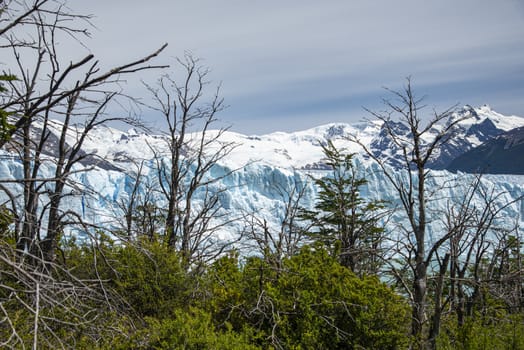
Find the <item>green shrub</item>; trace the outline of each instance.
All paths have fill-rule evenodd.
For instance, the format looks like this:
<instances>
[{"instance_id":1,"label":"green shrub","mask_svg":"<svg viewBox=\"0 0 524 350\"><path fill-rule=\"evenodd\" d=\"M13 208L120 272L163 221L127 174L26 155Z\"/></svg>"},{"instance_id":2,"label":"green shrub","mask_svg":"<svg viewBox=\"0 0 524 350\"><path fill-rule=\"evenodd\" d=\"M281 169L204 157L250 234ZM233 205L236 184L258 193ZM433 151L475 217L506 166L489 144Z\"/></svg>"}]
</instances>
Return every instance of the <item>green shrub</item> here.
<instances>
[{"instance_id":1,"label":"green shrub","mask_svg":"<svg viewBox=\"0 0 524 350\"><path fill-rule=\"evenodd\" d=\"M250 257L241 268L230 258L220 260L214 265L215 281L212 302L214 314L218 323L229 324L239 333L247 324L252 330L258 344L265 348L272 346L293 349L349 349L353 348L386 349L396 349L405 347L408 341L409 309L403 299L374 277L357 278L349 269L344 267L324 249L304 247L298 255L284 260L282 269L277 270L262 259Z\"/></svg>"},{"instance_id":2,"label":"green shrub","mask_svg":"<svg viewBox=\"0 0 524 350\"><path fill-rule=\"evenodd\" d=\"M222 331L217 331L214 326L210 314L198 309L192 308L187 312L180 310L175 311L173 317L161 320L154 318L147 318L147 326L139 331L128 341L113 346L118 349L173 349L196 350L206 349L223 350L242 350L259 349L249 343L249 338L245 335L236 333L230 330Z\"/></svg>"},{"instance_id":3,"label":"green shrub","mask_svg":"<svg viewBox=\"0 0 524 350\"><path fill-rule=\"evenodd\" d=\"M469 317L463 326L459 328L454 319L446 321L437 342L437 348L444 350L460 349L469 350L495 350L499 349L516 350L520 350L524 349L524 315L521 314L507 315L495 318L491 317L487 318L477 314L475 317Z\"/></svg>"},{"instance_id":4,"label":"green shrub","mask_svg":"<svg viewBox=\"0 0 524 350\"><path fill-rule=\"evenodd\" d=\"M192 288L193 279L183 268L179 254L159 242L142 242L138 245L129 244L115 249L115 262L114 267L116 272L115 283L117 292L134 308L137 313L143 317L147 316L161 318L169 317L177 308L187 306L190 300L189 295Z\"/></svg>"}]
</instances>

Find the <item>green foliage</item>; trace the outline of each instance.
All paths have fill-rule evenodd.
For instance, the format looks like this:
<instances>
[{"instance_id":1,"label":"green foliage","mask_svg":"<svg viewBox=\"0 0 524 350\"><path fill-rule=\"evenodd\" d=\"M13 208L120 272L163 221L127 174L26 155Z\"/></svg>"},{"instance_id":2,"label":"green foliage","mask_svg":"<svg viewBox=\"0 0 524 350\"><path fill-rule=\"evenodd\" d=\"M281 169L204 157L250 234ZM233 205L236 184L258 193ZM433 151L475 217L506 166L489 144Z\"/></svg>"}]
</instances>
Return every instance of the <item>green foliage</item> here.
<instances>
[{"instance_id":1,"label":"green foliage","mask_svg":"<svg viewBox=\"0 0 524 350\"><path fill-rule=\"evenodd\" d=\"M231 311L254 297L254 295L248 295L250 288L249 282L245 277L245 271L240 268L237 254L232 254L218 259L208 270L204 279L207 284L205 288L210 292L202 295L201 302L202 307L212 312L217 323L222 324L228 323L234 325L236 329L241 330L246 320L237 313L231 313Z\"/></svg>"},{"instance_id":2,"label":"green foliage","mask_svg":"<svg viewBox=\"0 0 524 350\"><path fill-rule=\"evenodd\" d=\"M14 223L14 218L12 212L4 205L0 205L0 238L10 242L10 243L14 243L14 236L10 228L10 225Z\"/></svg>"},{"instance_id":3,"label":"green foliage","mask_svg":"<svg viewBox=\"0 0 524 350\"><path fill-rule=\"evenodd\" d=\"M486 317L478 314L473 317L469 317L463 326L459 327L454 321L450 319L443 325L443 329L437 341L438 349L446 350L459 349L469 350L500 349L524 349L524 314L502 315L498 317Z\"/></svg>"},{"instance_id":4,"label":"green foliage","mask_svg":"<svg viewBox=\"0 0 524 350\"><path fill-rule=\"evenodd\" d=\"M161 320L154 318L147 318L147 326L139 331L128 341L116 346L117 349L173 349L198 350L203 349L230 350L257 349L259 348L249 343L249 339L246 335L236 333L230 330L218 332L213 324L212 319L210 314L198 309L191 308L188 312L177 310L171 318Z\"/></svg>"},{"instance_id":5,"label":"green foliage","mask_svg":"<svg viewBox=\"0 0 524 350\"><path fill-rule=\"evenodd\" d=\"M408 307L402 299L374 277L359 278L346 268L319 246L313 247L304 247L298 255L283 261L282 271L275 270L262 259L251 258L240 268L235 268L231 260L222 260L216 264L216 282L213 292L213 305L222 323L228 322L236 331L242 331L246 324L256 330L257 340L263 347L274 346L278 348L303 349L347 349L362 347L366 348L395 349L406 345L408 328Z\"/></svg>"},{"instance_id":6,"label":"green foliage","mask_svg":"<svg viewBox=\"0 0 524 350\"><path fill-rule=\"evenodd\" d=\"M255 349L247 342L250 338L248 332L238 333L223 327L217 331L210 313L196 306L202 291L198 288L199 278L181 267L181 260L177 252L158 241L146 239L134 242L116 244L104 234L98 232L96 249L92 244L80 244L72 240L65 242L62 247L66 261L71 264L78 275L83 277L91 275L109 281L109 285L118 293L120 299L113 300L115 306L120 304L120 309L116 309L107 325L113 332L103 337L94 344L91 338L83 336L82 329L74 333L78 340L76 348L83 349L97 348L104 349Z\"/></svg>"},{"instance_id":7,"label":"green foliage","mask_svg":"<svg viewBox=\"0 0 524 350\"><path fill-rule=\"evenodd\" d=\"M120 318L115 317L120 301L113 292L105 283L102 270L89 266L97 260L93 256L100 256L99 251L86 245L76 245L72 239L61 246L62 260L46 266L35 257L26 256L15 249L16 244L10 237L6 239L0 236L0 321L0 347L27 348L33 344L35 330L38 324L37 340L40 348L92 348L103 339L110 339L126 327Z\"/></svg>"},{"instance_id":8,"label":"green foliage","mask_svg":"<svg viewBox=\"0 0 524 350\"><path fill-rule=\"evenodd\" d=\"M409 347L410 312L407 302L374 276L358 277L344 266L319 243L301 248L297 255L283 259L281 267L277 268L262 258L251 257L240 263L238 254L234 252L201 269L199 274L182 268L179 253L158 242L146 240L126 244L113 242L107 235L98 232L95 244L80 243L74 240L63 241L60 247L63 267L85 281L93 280L103 284L113 308L95 301L84 300L95 314L96 324L77 323L74 315L58 305L40 308L41 316L62 321L45 323L51 328L40 330L40 337L53 347L65 345L80 349L357 349L404 349ZM452 312L444 318L438 344L438 349L523 349L524 330L522 314L511 314L500 299L485 299L485 307L467 318L464 326L459 327ZM35 315L13 298L9 299L9 290L3 287L0 291L0 299L21 337L18 343L31 344ZM3 286L15 287L17 282L8 273L12 267L0 262ZM0 337L6 339L12 334L4 322L0 328ZM26 303L31 304L31 295L20 295ZM4 255L9 262L17 257ZM51 330L58 338L49 337Z\"/></svg>"},{"instance_id":9,"label":"green foliage","mask_svg":"<svg viewBox=\"0 0 524 350\"><path fill-rule=\"evenodd\" d=\"M196 281L190 273L186 273L179 254L160 242L143 239L137 243L123 245L116 248L113 257L117 261L113 264L116 274L114 282L118 291L141 316L152 316L161 318L170 316L176 308L187 305L190 299L190 292L193 285Z\"/></svg>"},{"instance_id":10,"label":"green foliage","mask_svg":"<svg viewBox=\"0 0 524 350\"><path fill-rule=\"evenodd\" d=\"M275 288L269 291L284 311L282 333L293 345L300 345L306 348L358 348L395 349L406 342L407 305L388 288L373 277L358 278L334 260L323 250L306 248L297 256L285 262L287 273L276 281Z\"/></svg>"},{"instance_id":11,"label":"green foliage","mask_svg":"<svg viewBox=\"0 0 524 350\"><path fill-rule=\"evenodd\" d=\"M340 257L340 263L360 275L377 273L379 268L382 263L378 256L380 253L382 237L384 230L377 225L385 204L380 201L366 200L360 196L359 189L368 182L359 176L353 164L353 154L347 154L335 147L332 142L328 141L327 145L322 145L326 164L331 170L330 175L314 181L319 190L315 211L303 210L302 219L310 221L313 227L312 234L319 240L325 243L333 249L334 253Z\"/></svg>"},{"instance_id":12,"label":"green foliage","mask_svg":"<svg viewBox=\"0 0 524 350\"><path fill-rule=\"evenodd\" d=\"M10 82L19 80L15 75L9 74L0 74L0 93L4 92L8 91L7 90L2 83L3 82Z\"/></svg>"},{"instance_id":13,"label":"green foliage","mask_svg":"<svg viewBox=\"0 0 524 350\"><path fill-rule=\"evenodd\" d=\"M0 109L0 140L4 140L9 138L10 132L13 130L14 126L8 122L8 117L13 114L1 108ZM5 93L7 90L1 82L9 82L18 80L17 76L12 75L0 74L0 93Z\"/></svg>"}]
</instances>

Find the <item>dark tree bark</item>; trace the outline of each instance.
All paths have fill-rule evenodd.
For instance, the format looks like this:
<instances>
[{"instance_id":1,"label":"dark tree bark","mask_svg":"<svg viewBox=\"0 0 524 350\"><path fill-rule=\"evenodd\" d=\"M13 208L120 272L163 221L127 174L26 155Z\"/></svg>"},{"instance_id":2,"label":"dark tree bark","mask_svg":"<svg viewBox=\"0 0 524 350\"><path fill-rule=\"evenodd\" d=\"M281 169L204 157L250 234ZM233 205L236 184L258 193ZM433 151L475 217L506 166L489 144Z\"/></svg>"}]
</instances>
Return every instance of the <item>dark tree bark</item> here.
<instances>
[{"instance_id":1,"label":"dark tree bark","mask_svg":"<svg viewBox=\"0 0 524 350\"><path fill-rule=\"evenodd\" d=\"M233 143L222 141L222 136L227 129L210 130L216 121L217 114L224 108L223 100L219 95L218 87L208 103L204 103L208 70L200 66L199 61L188 54L183 59L178 60L178 65L186 75L180 83L167 75L160 78L156 87L146 85L154 98L155 106L151 107L161 115L167 125L166 140L167 152L151 147L154 154L161 195L167 203L164 233L166 245L180 251L187 267L194 263L212 258L223 251L224 245L218 243L213 236L230 220L219 208L219 196L226 189L219 189L215 185L236 170L227 170L220 176L210 177L210 171L237 146ZM198 196L199 206L195 205Z\"/></svg>"},{"instance_id":2,"label":"dark tree bark","mask_svg":"<svg viewBox=\"0 0 524 350\"><path fill-rule=\"evenodd\" d=\"M80 215L60 208L63 198L71 195L75 186L71 176L75 172L74 167L88 156L82 152L83 144L88 134L97 126L116 119L123 120L128 118L109 118L104 114L107 106L118 94L119 88L117 83L122 75L135 73L145 69L166 67L148 65L149 61L157 56L166 46L144 57L102 72L91 54L74 62L64 63L58 45L58 36L65 34L80 42L88 30L82 28L90 17L72 13L62 3L55 1L35 0L31 1L10 1L1 4L0 21L0 49L4 55L12 57L12 66L5 72L5 76L16 77L5 81L0 98L0 109L9 116L8 126L3 129L0 147L7 147L11 150L17 150L23 167L23 178L18 180L23 189L23 201L18 211L19 235L17 239L17 250L28 252L35 256L42 256L49 261L53 261L57 243L65 222L77 222ZM50 178L42 176L43 168L53 168L54 175ZM53 121L54 118L64 120L59 131ZM81 128L72 127L81 124Z\"/></svg>"},{"instance_id":3,"label":"dark tree bark","mask_svg":"<svg viewBox=\"0 0 524 350\"><path fill-rule=\"evenodd\" d=\"M412 283L408 292L412 299L412 321L411 332L418 349L426 349L429 345L423 333L427 318L427 311L428 267L433 253L438 247L434 246L428 249L427 233L428 217L427 219L428 193L425 182L432 176L427 164L443 144L448 142L453 135L455 125L464 119L452 117L455 106L440 113L434 112L432 117L424 124L421 112L424 107L422 100L416 97L413 92L410 77L404 89L400 92L389 90L395 97L395 101L388 100L384 101L388 111L384 113L369 112L382 121L386 133L394 144L402 153L402 167L399 171L405 172L405 178L397 177L398 172L387 164L387 160L380 159L354 136L351 140L358 143L363 147L366 154L377 162L388 180L397 192L401 202L403 210L409 223L409 230L406 230L406 242L413 243L404 245L409 251L401 254L409 257L408 263L412 274ZM409 131L408 135L400 135L396 129L392 127L392 120L391 116L395 116L408 127ZM443 125L436 134L428 140L427 135L434 131L434 126Z\"/></svg>"},{"instance_id":4,"label":"dark tree bark","mask_svg":"<svg viewBox=\"0 0 524 350\"><path fill-rule=\"evenodd\" d=\"M86 330L86 335L96 337L104 332L117 333L100 327L104 312L115 314L125 309L120 299L99 273L97 260L103 253L94 247L99 243L98 236L92 239L93 267L97 277L87 280L80 278L66 267L65 255L59 260L57 247L63 230L69 226L88 231L92 228L82 220L82 215L64 206L65 197L78 195L82 189L73 179L73 174L90 170L89 166L78 166L87 155L82 150L83 144L93 128L114 119L105 114L106 106L121 92L121 76L146 69L165 67L149 65L149 61L157 56L166 45L149 55L103 72L91 53L70 62L59 52L58 37L62 43L71 38L77 44L88 31L83 28L90 17L72 13L61 0L0 0L0 49L2 60L10 66L1 74L0 103L1 120L0 143L22 165L21 177L16 179L0 179L0 188L9 198L9 211L13 218L15 243L0 233L0 295L0 328L6 337L0 340L0 348L68 348L78 346L78 340L68 336L80 329ZM27 334L32 334L31 343L27 342Z\"/></svg>"}]
</instances>

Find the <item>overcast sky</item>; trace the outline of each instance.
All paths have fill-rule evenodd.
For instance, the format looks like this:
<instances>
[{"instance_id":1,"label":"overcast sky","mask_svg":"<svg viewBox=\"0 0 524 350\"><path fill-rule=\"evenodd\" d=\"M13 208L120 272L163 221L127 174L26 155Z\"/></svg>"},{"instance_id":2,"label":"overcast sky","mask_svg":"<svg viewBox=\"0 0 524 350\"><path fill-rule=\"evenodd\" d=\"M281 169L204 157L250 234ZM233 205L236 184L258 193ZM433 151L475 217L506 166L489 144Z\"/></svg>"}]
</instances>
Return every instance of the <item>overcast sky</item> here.
<instances>
[{"instance_id":1,"label":"overcast sky","mask_svg":"<svg viewBox=\"0 0 524 350\"><path fill-rule=\"evenodd\" d=\"M210 78L216 83L222 83L222 95L229 106L220 116L223 123L231 125L233 130L249 134L299 130L331 122L355 122L367 116L362 107L380 109L381 97L388 97L383 87L401 89L407 76L411 76L416 93L427 96L426 103L441 109L457 103L478 106L485 104L502 113L524 116L524 0L447 0L431 1L409 0L349 0L345 1L273 0L258 1L236 0L160 0L140 1L118 0L71 0L70 7L81 12L93 14L96 27L87 45L100 60L109 64L125 62L154 50L165 42L170 45L158 63L171 63L173 57L190 52L212 70Z\"/></svg>"}]
</instances>

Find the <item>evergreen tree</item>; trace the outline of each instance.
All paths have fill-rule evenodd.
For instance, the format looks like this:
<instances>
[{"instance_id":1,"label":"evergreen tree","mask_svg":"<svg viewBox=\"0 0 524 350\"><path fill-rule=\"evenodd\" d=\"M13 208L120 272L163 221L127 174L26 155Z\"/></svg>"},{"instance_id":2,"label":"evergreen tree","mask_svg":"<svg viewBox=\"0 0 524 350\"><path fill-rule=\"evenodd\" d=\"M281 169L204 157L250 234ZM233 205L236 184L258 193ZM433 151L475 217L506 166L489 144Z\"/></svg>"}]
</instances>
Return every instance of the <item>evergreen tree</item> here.
<instances>
[{"instance_id":1,"label":"evergreen tree","mask_svg":"<svg viewBox=\"0 0 524 350\"><path fill-rule=\"evenodd\" d=\"M358 176L357 171L353 164L353 155L337 149L329 140L326 145L322 145L326 164L331 170L329 175L318 179L313 179L319 190L315 210L303 210L302 218L312 223L312 236L323 242L333 249L334 254L338 255L341 264L360 275L376 273L381 264L380 257L380 248L383 237L383 228L378 226L379 221L384 214L382 201L364 199L360 196L359 189L367 183L366 179Z\"/></svg>"},{"instance_id":2,"label":"evergreen tree","mask_svg":"<svg viewBox=\"0 0 524 350\"><path fill-rule=\"evenodd\" d=\"M13 127L9 122L9 116L13 113L10 113L1 108L0 109L0 140L8 140L10 137L10 132ZM9 91L1 82L8 82L12 81L17 80L16 76L12 75L4 74L0 74L0 96Z\"/></svg>"}]
</instances>

